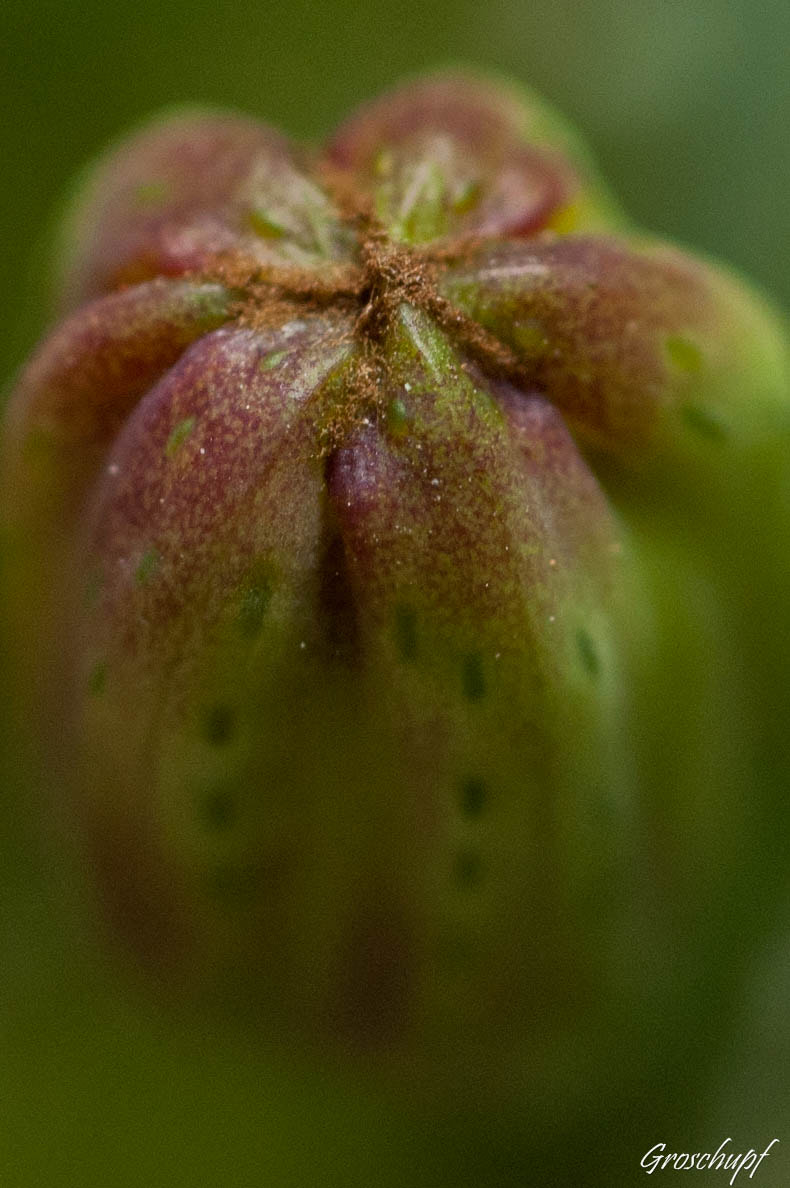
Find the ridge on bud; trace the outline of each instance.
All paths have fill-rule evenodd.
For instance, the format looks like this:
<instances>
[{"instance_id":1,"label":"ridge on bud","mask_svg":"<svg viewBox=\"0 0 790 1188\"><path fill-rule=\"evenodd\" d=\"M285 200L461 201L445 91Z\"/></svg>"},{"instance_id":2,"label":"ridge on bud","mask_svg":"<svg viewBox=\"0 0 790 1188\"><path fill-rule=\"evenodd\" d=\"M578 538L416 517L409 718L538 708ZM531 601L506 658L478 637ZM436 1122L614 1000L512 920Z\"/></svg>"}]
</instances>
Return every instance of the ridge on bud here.
<instances>
[{"instance_id":1,"label":"ridge on bud","mask_svg":"<svg viewBox=\"0 0 790 1188\"><path fill-rule=\"evenodd\" d=\"M744 525L760 502L778 516L788 470L788 371L782 325L758 297L718 268L632 234L568 135L535 101L488 82L450 73L410 84L354 115L318 154L297 148L267 126L233 114L182 112L146 127L99 162L67 219L68 251L58 297L65 316L24 369L8 407L3 441L4 595L23 712L47 737L47 772L61 772L103 910L116 932L170 990L253 1004L260 1016L329 1048L352 1049L409 1079L476 1071L502 1094L536 1074L557 1097L591 1092L593 1063L644 1026L664 986L705 981L692 940L734 886L730 874L749 819L748 784L761 710L742 674L753 660L736 634L744 618ZM751 576L770 583L771 558L763 556Z\"/></svg>"}]
</instances>

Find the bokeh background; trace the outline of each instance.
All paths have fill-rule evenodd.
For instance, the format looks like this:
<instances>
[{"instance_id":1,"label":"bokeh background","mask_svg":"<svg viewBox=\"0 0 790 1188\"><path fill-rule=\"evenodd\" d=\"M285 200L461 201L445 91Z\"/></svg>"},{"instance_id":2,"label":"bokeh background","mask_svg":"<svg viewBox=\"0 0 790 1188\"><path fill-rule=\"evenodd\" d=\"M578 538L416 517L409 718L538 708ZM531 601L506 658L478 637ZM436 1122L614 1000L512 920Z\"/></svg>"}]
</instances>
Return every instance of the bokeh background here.
<instances>
[{"instance_id":1,"label":"bokeh background","mask_svg":"<svg viewBox=\"0 0 790 1188\"><path fill-rule=\"evenodd\" d=\"M790 309L790 4L785 0L387 0L289 0L228 5L221 0L140 0L126 5L99 0L4 0L0 10L0 299L4 313L0 363L2 381L12 374L45 323L46 230L59 198L75 170L117 132L162 105L185 100L219 103L250 111L304 138L318 139L352 106L408 73L457 62L501 70L539 90L583 129L612 187L635 218L647 228L733 262ZM263 1184L436 1184L438 1177L413 1131L406 1142L395 1121L357 1117L349 1128L342 1091L303 1095L298 1078L264 1077L247 1053L171 1033L155 1016L103 996L95 977L86 1000L75 936L64 930L40 874L29 824L8 810L11 794L0 811L0 1184L13 1188L96 1185ZM790 1059L786 1021L790 967L787 943L779 936L755 978L752 1009L734 1036L704 1137L715 1144L733 1134L735 1150L783 1139L780 1149L756 1176L764 1187L790 1183L790 1101L783 1097ZM673 1136L645 1134L633 1138L633 1181L641 1182L638 1158L651 1144ZM469 1171L471 1184L496 1175L490 1167ZM11 793L17 772L1 773Z\"/></svg>"}]
</instances>

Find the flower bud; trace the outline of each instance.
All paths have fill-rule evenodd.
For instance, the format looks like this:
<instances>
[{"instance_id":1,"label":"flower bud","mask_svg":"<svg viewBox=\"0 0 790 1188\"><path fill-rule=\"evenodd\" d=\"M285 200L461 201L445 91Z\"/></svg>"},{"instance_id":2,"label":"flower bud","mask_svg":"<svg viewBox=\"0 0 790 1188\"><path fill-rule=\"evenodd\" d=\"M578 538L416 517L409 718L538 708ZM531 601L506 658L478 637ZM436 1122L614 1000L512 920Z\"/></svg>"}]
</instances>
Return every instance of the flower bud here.
<instances>
[{"instance_id":1,"label":"flower bud","mask_svg":"<svg viewBox=\"0 0 790 1188\"><path fill-rule=\"evenodd\" d=\"M411 84L362 110L315 156L254 121L222 113L177 112L123 142L96 166L66 222L60 321L21 374L7 411L3 458L6 597L20 698L47 738L44 780L63 779L105 919L170 992L249 1007L263 1023L415 1078L476 1067L499 1092L527 1080L585 1096L597 1061L655 1019L655 1005L701 975L690 942L734 884L759 717L745 673L753 658L732 634L744 617L744 526L761 498L778 509L787 470L788 415L786 346L775 316L735 278L672 248L632 235L564 127L534 100L480 80L446 75Z\"/></svg>"}]
</instances>

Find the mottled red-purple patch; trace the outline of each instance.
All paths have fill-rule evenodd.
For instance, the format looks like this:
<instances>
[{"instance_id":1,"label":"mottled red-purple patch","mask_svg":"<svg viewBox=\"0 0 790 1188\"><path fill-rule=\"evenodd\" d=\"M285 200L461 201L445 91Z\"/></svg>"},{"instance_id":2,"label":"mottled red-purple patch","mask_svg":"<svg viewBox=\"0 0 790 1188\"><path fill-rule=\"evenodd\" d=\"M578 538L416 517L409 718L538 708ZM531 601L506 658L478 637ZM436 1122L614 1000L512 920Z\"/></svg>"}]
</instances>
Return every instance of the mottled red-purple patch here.
<instances>
[{"instance_id":1,"label":"mottled red-purple patch","mask_svg":"<svg viewBox=\"0 0 790 1188\"><path fill-rule=\"evenodd\" d=\"M97 487L89 515L89 556L107 575L102 591L102 615L110 617L129 651L156 655L167 639L172 645L173 622L201 607L203 621L212 621L248 572L252 559L264 555L280 557L285 581L297 552L318 550L322 511L322 475L313 420L316 393L345 352L343 323L313 322L272 334L234 328L221 329L193 346L130 416ZM193 423L188 438L174 451L167 448L173 434L187 419ZM141 565L154 549L158 560L155 571Z\"/></svg>"},{"instance_id":2,"label":"mottled red-purple patch","mask_svg":"<svg viewBox=\"0 0 790 1188\"><path fill-rule=\"evenodd\" d=\"M395 452L373 428L356 434L338 455L331 490L346 542L351 580L357 597L365 606L368 625L381 625L381 617L391 613L394 599L415 600L422 612L429 608L434 621L466 622L481 638L496 623L495 636L516 635L513 599L505 595L515 578L505 547L513 527L507 517L497 520L497 496L476 486L473 440L456 442L453 470L448 470L448 460L427 449ZM462 488L456 476L466 466L473 483ZM427 549L434 562L427 571L422 560ZM488 531L482 537L475 531L485 525Z\"/></svg>"},{"instance_id":3,"label":"mottled red-purple patch","mask_svg":"<svg viewBox=\"0 0 790 1188\"><path fill-rule=\"evenodd\" d=\"M92 302L60 324L35 354L23 372L8 407L4 447L7 472L17 478L8 484L8 498L13 500L15 483L21 482L31 438L46 443L55 469L47 475L46 490L61 532L113 438L144 393L172 366L190 343L229 318L227 294L220 285L158 279L128 290L123 290Z\"/></svg>"},{"instance_id":4,"label":"mottled red-purple patch","mask_svg":"<svg viewBox=\"0 0 790 1188\"><path fill-rule=\"evenodd\" d=\"M94 177L71 230L79 246L64 288L63 303L66 310L132 279L137 282L158 275L172 275L201 267L209 255L232 247L242 228L245 189L255 168L263 167L275 173L298 154L284 137L256 120L238 115L185 112L161 123L156 122L119 149Z\"/></svg>"},{"instance_id":5,"label":"mottled red-purple patch","mask_svg":"<svg viewBox=\"0 0 790 1188\"><path fill-rule=\"evenodd\" d=\"M574 566L586 565L606 583L610 559L617 550L617 532L606 497L592 470L584 461L560 412L541 394L522 391L501 382L496 389L499 403L505 413L512 443L530 477L532 491L539 490L544 523L550 518L552 559Z\"/></svg>"},{"instance_id":6,"label":"mottled red-purple patch","mask_svg":"<svg viewBox=\"0 0 790 1188\"><path fill-rule=\"evenodd\" d=\"M333 137L326 152L329 162L355 176L364 192L390 185L393 191L388 200L391 216L408 201L418 170L435 166L440 172L438 183L444 188L448 236L490 237L527 236L546 225L552 213L571 201L580 187L569 161L553 150L527 143L528 112L499 89L451 74L398 89L358 111Z\"/></svg>"},{"instance_id":7,"label":"mottled red-purple patch","mask_svg":"<svg viewBox=\"0 0 790 1188\"><path fill-rule=\"evenodd\" d=\"M634 246L613 238L546 235L526 244L503 244L484 247L442 278L441 290L465 312L493 332L514 352L526 383L543 391L585 441L627 457L646 445L661 425L662 413L672 396L665 347L667 337L675 333L710 338L715 322L711 291L702 265L668 249Z\"/></svg>"},{"instance_id":8,"label":"mottled red-purple patch","mask_svg":"<svg viewBox=\"0 0 790 1188\"><path fill-rule=\"evenodd\" d=\"M474 152L499 151L510 148L517 133L523 131L524 109L509 101L502 91L480 82L448 74L444 76L406 85L363 106L338 128L329 141L328 156L345 169L372 169L376 157L394 144L436 130L458 137Z\"/></svg>"},{"instance_id":9,"label":"mottled red-purple patch","mask_svg":"<svg viewBox=\"0 0 790 1188\"><path fill-rule=\"evenodd\" d=\"M577 562L582 538L593 538L587 557L615 536L608 506L557 412L536 397L521 397L505 384L490 385L475 372L449 360L443 390L434 390L425 361L409 357L406 338L401 349L393 345L384 395L400 402L411 429L404 434L387 432L386 422L359 427L336 454L329 472L329 492L345 543L350 587L365 610L364 621L379 632L397 603L429 613L435 625L443 621L495 651L522 653L541 616L536 607L558 557ZM611 558L608 546L597 566L605 570Z\"/></svg>"}]
</instances>

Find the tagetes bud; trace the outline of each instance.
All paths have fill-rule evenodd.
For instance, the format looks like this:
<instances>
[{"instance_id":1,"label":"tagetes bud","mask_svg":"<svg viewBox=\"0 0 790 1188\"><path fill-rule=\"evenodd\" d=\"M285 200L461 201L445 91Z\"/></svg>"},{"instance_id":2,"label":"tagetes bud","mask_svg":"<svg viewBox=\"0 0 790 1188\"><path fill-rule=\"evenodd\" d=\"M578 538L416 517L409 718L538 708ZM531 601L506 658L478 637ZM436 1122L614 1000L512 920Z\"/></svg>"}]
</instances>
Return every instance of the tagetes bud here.
<instances>
[{"instance_id":1,"label":"tagetes bud","mask_svg":"<svg viewBox=\"0 0 790 1188\"><path fill-rule=\"evenodd\" d=\"M413 1074L477 1063L493 1083L577 1077L576 1056L606 1047L624 1015L638 1020L684 942L725 886L743 835L752 721L740 715L742 663L730 630L740 595L723 541L744 539L743 475L774 485L787 452L787 368L783 335L766 305L728 273L630 230L566 129L535 100L490 82L449 74L415 82L360 110L316 154L297 147L262 123L233 114L183 111L154 122L111 151L88 177L65 225L60 321L23 370L7 410L3 462L8 604L20 689L47 722L49 782L64 786L103 911L112 928L171 991L245 1005L278 1028Z\"/></svg>"}]
</instances>

